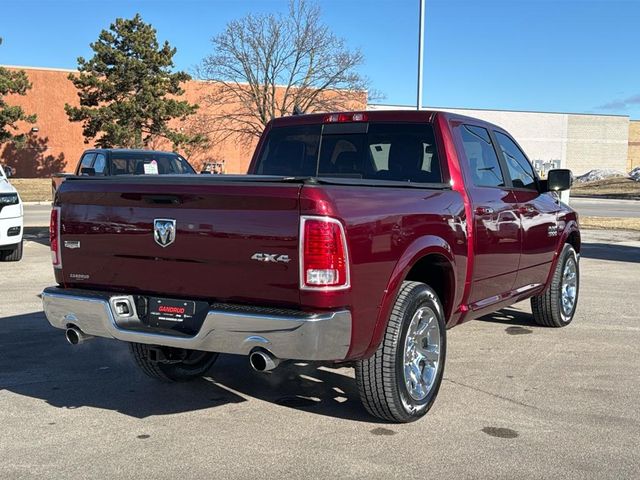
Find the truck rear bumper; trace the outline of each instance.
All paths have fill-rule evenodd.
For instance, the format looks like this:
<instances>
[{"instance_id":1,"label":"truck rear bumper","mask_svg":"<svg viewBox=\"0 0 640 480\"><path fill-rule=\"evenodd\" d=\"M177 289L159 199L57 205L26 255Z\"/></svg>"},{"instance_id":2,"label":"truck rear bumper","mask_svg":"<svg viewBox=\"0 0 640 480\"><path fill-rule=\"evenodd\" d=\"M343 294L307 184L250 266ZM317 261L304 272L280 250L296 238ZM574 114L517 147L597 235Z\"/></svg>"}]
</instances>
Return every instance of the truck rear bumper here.
<instances>
[{"instance_id":1,"label":"truck rear bumper","mask_svg":"<svg viewBox=\"0 0 640 480\"><path fill-rule=\"evenodd\" d=\"M125 321L121 320L112 308L110 299L127 297L120 294L112 294L55 287L48 287L42 293L44 312L50 324L57 328L66 329L73 325L89 335L131 342L196 350L247 355L255 348L264 348L280 359L311 360L344 360L349 350L351 335L351 313L347 310L313 313L231 305L214 305L208 312L199 332L193 336L174 335L136 330L123 327L125 323L131 324L132 319L140 321L135 313Z\"/></svg>"}]
</instances>

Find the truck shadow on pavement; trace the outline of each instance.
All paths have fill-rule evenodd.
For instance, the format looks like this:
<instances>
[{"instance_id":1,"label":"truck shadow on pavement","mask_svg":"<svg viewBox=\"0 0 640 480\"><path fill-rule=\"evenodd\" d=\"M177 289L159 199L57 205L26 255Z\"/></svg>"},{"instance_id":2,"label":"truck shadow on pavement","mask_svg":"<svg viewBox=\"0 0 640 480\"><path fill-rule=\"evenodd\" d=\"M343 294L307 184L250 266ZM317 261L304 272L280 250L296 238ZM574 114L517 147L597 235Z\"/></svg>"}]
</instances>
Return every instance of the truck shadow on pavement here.
<instances>
[{"instance_id":1,"label":"truck shadow on pavement","mask_svg":"<svg viewBox=\"0 0 640 480\"><path fill-rule=\"evenodd\" d=\"M625 262L640 263L640 247L616 244L598 243L583 243L581 250L581 257L585 258L594 259Z\"/></svg>"},{"instance_id":2,"label":"truck shadow on pavement","mask_svg":"<svg viewBox=\"0 0 640 480\"><path fill-rule=\"evenodd\" d=\"M253 398L315 414L368 422L377 422L374 418L368 415L360 403L355 382L350 376L350 369L335 370L312 365L284 363L271 373L265 374L252 371L245 356L222 355L204 378L192 382L166 384L147 377L139 371L130 357L127 345L121 342L101 339L96 339L74 347L67 344L62 331L49 326L41 311L28 314L0 318L0 390L43 400L53 407L71 409L86 407L111 410L136 418L196 411L249 401ZM259 402L253 402L254 408L260 408Z\"/></svg>"},{"instance_id":3,"label":"truck shadow on pavement","mask_svg":"<svg viewBox=\"0 0 640 480\"><path fill-rule=\"evenodd\" d=\"M536 324L531 313L510 308L504 308L496 312L482 316L477 319L478 321L501 324L522 327L534 327L547 328L545 327L541 327Z\"/></svg>"}]
</instances>

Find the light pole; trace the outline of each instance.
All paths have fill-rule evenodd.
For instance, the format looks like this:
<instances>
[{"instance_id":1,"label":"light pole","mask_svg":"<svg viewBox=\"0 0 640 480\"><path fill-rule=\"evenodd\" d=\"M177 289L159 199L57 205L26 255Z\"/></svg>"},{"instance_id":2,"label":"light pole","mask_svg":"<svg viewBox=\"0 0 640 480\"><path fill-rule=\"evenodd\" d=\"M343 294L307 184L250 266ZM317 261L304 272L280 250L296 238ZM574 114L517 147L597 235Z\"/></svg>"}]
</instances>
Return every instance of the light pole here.
<instances>
[{"instance_id":1,"label":"light pole","mask_svg":"<svg viewBox=\"0 0 640 480\"><path fill-rule=\"evenodd\" d=\"M425 0L419 0L420 4L419 11L419 31L418 54L418 70L417 93L417 110L420 110L422 106L422 96L423 74L423 59L424 37L424 20Z\"/></svg>"}]
</instances>

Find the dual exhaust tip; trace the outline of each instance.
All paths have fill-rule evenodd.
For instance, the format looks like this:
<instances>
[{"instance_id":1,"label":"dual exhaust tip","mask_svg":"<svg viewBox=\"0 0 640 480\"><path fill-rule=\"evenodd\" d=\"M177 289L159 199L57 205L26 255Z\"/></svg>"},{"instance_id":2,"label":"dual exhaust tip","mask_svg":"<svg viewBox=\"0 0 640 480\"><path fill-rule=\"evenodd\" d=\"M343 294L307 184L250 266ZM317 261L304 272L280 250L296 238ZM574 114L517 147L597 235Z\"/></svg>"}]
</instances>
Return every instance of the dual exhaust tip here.
<instances>
[{"instance_id":1,"label":"dual exhaust tip","mask_svg":"<svg viewBox=\"0 0 640 480\"><path fill-rule=\"evenodd\" d=\"M255 348L249 355L249 362L252 369L258 372L267 372L273 370L279 365L281 360L276 357L266 350ZM86 334L76 326L71 326L66 329L65 336L68 343L72 345L78 345L87 341L95 337Z\"/></svg>"}]
</instances>

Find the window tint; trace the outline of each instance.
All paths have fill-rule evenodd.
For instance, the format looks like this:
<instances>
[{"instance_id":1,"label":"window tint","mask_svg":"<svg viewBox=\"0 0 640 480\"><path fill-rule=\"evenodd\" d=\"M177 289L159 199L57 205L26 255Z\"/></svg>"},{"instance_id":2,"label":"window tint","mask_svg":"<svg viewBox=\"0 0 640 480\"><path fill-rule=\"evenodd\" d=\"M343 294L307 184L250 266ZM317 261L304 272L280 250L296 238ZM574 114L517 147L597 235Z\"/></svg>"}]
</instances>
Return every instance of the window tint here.
<instances>
[{"instance_id":1,"label":"window tint","mask_svg":"<svg viewBox=\"0 0 640 480\"><path fill-rule=\"evenodd\" d=\"M81 169L84 168L90 168L97 154L93 153L87 153L82 157L81 164L79 169L78 174L81 174Z\"/></svg>"},{"instance_id":2,"label":"window tint","mask_svg":"<svg viewBox=\"0 0 640 480\"><path fill-rule=\"evenodd\" d=\"M263 175L315 176L437 183L442 181L440 166L436 151L433 130L430 124L388 123L373 123L367 124L346 123L321 126L317 125L273 128L262 151L255 172Z\"/></svg>"},{"instance_id":3,"label":"window tint","mask_svg":"<svg viewBox=\"0 0 640 480\"><path fill-rule=\"evenodd\" d=\"M322 125L304 125L302 126L272 128L269 132L267 142L262 149L256 172L263 175L294 176L315 176L319 142Z\"/></svg>"},{"instance_id":4,"label":"window tint","mask_svg":"<svg viewBox=\"0 0 640 480\"><path fill-rule=\"evenodd\" d=\"M472 176L473 182L476 186L491 187L500 187L505 186L504 179L497 156L493 147L488 131L483 128L464 124L460 130L464 148Z\"/></svg>"},{"instance_id":5,"label":"window tint","mask_svg":"<svg viewBox=\"0 0 640 480\"><path fill-rule=\"evenodd\" d=\"M536 178L532 167L522 152L514 142L507 136L499 132L494 132L503 153L514 188L524 188L537 190Z\"/></svg>"},{"instance_id":6,"label":"window tint","mask_svg":"<svg viewBox=\"0 0 640 480\"><path fill-rule=\"evenodd\" d=\"M103 176L104 175L104 171L106 164L106 159L104 154L100 153L98 153L95 160L93 164L93 167L95 171L95 175L99 176Z\"/></svg>"},{"instance_id":7,"label":"window tint","mask_svg":"<svg viewBox=\"0 0 640 480\"><path fill-rule=\"evenodd\" d=\"M329 135L322 135L321 156L319 160L318 176L340 177L430 183L438 183L443 182L435 146L435 141L432 126L427 124L371 123L366 133L341 133L339 128Z\"/></svg>"},{"instance_id":8,"label":"window tint","mask_svg":"<svg viewBox=\"0 0 640 480\"><path fill-rule=\"evenodd\" d=\"M192 174L196 173L186 160L177 154L153 152L121 152L115 151L111 154L112 172L113 175L133 174L133 175L156 174Z\"/></svg>"}]
</instances>

